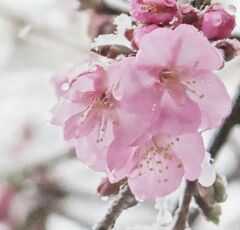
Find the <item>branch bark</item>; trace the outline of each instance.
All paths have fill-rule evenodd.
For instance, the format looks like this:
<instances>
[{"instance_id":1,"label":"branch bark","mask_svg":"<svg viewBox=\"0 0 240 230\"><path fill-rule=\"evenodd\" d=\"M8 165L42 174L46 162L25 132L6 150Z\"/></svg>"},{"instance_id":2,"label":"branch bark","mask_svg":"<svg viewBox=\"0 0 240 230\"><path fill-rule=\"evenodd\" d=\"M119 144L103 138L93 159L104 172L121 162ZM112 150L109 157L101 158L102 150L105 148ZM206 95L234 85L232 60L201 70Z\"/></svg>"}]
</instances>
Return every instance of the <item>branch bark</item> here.
<instances>
[{"instance_id":1,"label":"branch bark","mask_svg":"<svg viewBox=\"0 0 240 230\"><path fill-rule=\"evenodd\" d=\"M187 226L189 210L191 201L192 199L195 187L195 182L189 182L188 180L186 187L182 204L180 208L180 209L177 220L173 229L174 230L185 230Z\"/></svg>"},{"instance_id":2,"label":"branch bark","mask_svg":"<svg viewBox=\"0 0 240 230\"><path fill-rule=\"evenodd\" d=\"M135 198L135 197L132 193L128 185L126 183L121 189L119 194L109 210L102 220L94 227L92 228L95 230L109 230L113 229L113 228L118 217L119 217L123 210L127 209L134 206L138 204L138 202Z\"/></svg>"},{"instance_id":3,"label":"branch bark","mask_svg":"<svg viewBox=\"0 0 240 230\"><path fill-rule=\"evenodd\" d=\"M230 115L224 122L216 135L213 140L211 145L210 146L209 151L213 159L216 158L220 150L224 144L226 142L228 137L231 130L235 125L240 123L240 86L239 88L238 95L237 95L232 111Z\"/></svg>"}]
</instances>

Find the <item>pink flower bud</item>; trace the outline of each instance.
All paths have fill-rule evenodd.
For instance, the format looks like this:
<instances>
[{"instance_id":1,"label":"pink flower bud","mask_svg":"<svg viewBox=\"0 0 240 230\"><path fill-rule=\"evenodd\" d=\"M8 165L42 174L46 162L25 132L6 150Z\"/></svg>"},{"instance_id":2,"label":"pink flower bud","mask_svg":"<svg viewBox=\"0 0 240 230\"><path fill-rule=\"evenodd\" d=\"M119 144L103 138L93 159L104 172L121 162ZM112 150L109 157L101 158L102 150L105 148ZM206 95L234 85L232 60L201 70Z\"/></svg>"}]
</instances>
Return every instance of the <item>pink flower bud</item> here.
<instances>
[{"instance_id":1,"label":"pink flower bud","mask_svg":"<svg viewBox=\"0 0 240 230\"><path fill-rule=\"evenodd\" d=\"M110 183L110 182L108 178L104 178L99 186L98 185L97 191L100 195L104 197L104 196L108 196L117 195L119 193L120 187L124 181L126 180L115 183L112 183L114 184Z\"/></svg>"},{"instance_id":2,"label":"pink flower bud","mask_svg":"<svg viewBox=\"0 0 240 230\"><path fill-rule=\"evenodd\" d=\"M215 40L224 39L229 37L234 28L236 24L235 20L235 16L231 15L227 12L219 5L214 5L208 9L205 13L201 19L200 25L200 29L208 39Z\"/></svg>"},{"instance_id":3,"label":"pink flower bud","mask_svg":"<svg viewBox=\"0 0 240 230\"><path fill-rule=\"evenodd\" d=\"M133 18L141 23L148 24L163 24L168 23L176 18L181 14L179 14L179 10L176 4L176 0L131 0L131 10L130 12Z\"/></svg>"}]
</instances>

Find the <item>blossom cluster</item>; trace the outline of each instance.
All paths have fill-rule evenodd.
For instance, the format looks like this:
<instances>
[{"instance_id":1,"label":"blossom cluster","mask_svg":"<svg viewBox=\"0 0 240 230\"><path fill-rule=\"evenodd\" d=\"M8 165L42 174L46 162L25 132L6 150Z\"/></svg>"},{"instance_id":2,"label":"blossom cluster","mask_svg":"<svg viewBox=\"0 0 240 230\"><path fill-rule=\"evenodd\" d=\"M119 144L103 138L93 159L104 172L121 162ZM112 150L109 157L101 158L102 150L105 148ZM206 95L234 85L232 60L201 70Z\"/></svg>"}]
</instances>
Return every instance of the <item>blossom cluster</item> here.
<instances>
[{"instance_id":1,"label":"blossom cluster","mask_svg":"<svg viewBox=\"0 0 240 230\"><path fill-rule=\"evenodd\" d=\"M202 170L202 166L206 153L201 134L205 131L217 128L231 111L231 102L224 85L214 71L221 69L224 64L224 57L222 52L215 44L217 40L228 39L235 25L235 17L226 11L222 6L215 4L208 7L201 11L189 5L178 6L175 0L130 0L131 8L130 12L131 28L125 28L120 36L124 37L130 43L130 47L119 46L114 55L110 55L111 59L95 56L85 65L54 78L54 83L59 100L58 104L53 109L53 123L63 127L65 140L70 141L76 149L78 158L88 166L95 170L105 172L112 183L127 179L130 189L140 200L153 200L171 193L178 188L183 178L192 181L199 179Z\"/></svg>"}]
</instances>

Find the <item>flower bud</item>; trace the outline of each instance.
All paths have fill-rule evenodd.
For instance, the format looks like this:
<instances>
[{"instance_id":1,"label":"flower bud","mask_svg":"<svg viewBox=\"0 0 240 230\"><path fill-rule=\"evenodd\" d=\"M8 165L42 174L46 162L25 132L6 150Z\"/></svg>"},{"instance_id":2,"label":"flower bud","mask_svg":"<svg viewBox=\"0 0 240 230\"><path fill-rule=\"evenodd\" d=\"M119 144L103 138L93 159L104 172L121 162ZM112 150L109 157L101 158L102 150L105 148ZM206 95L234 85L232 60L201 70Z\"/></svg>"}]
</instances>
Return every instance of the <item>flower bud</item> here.
<instances>
[{"instance_id":1,"label":"flower bud","mask_svg":"<svg viewBox=\"0 0 240 230\"><path fill-rule=\"evenodd\" d=\"M228 40L224 40L217 42L216 47L221 50L222 50L224 57L225 61L230 61L237 56L240 55L240 42L236 39L226 39Z\"/></svg>"},{"instance_id":2,"label":"flower bud","mask_svg":"<svg viewBox=\"0 0 240 230\"><path fill-rule=\"evenodd\" d=\"M130 1L131 5L131 10L130 12L133 18L141 23L148 24L164 24L168 23L174 19L175 18L179 17L179 10L176 4L176 0L132 0Z\"/></svg>"},{"instance_id":3,"label":"flower bud","mask_svg":"<svg viewBox=\"0 0 240 230\"><path fill-rule=\"evenodd\" d=\"M198 182L197 185L197 190L200 196L207 204L211 204L211 205L215 203L215 199L214 194L215 196L214 192L214 188L212 186L208 187L205 187L201 186Z\"/></svg>"},{"instance_id":4,"label":"flower bud","mask_svg":"<svg viewBox=\"0 0 240 230\"><path fill-rule=\"evenodd\" d=\"M226 189L225 184L226 184L222 177L218 175L214 184L215 201L218 203L222 203L226 201L227 197Z\"/></svg>"},{"instance_id":5,"label":"flower bud","mask_svg":"<svg viewBox=\"0 0 240 230\"><path fill-rule=\"evenodd\" d=\"M208 39L212 40L216 40L228 38L233 30L236 24L235 20L235 16L231 15L227 12L219 5L215 4L206 11L202 17L200 23L200 29Z\"/></svg>"},{"instance_id":6,"label":"flower bud","mask_svg":"<svg viewBox=\"0 0 240 230\"><path fill-rule=\"evenodd\" d=\"M104 178L100 184L97 189L97 191L100 195L104 197L108 196L117 195L119 192L121 186L125 181L126 180L122 180L116 183L111 184L108 178Z\"/></svg>"},{"instance_id":7,"label":"flower bud","mask_svg":"<svg viewBox=\"0 0 240 230\"><path fill-rule=\"evenodd\" d=\"M222 211L220 205L214 205L211 209L207 214L205 213L206 216L208 220L216 224L219 224L220 219L219 219L222 213Z\"/></svg>"},{"instance_id":8,"label":"flower bud","mask_svg":"<svg viewBox=\"0 0 240 230\"><path fill-rule=\"evenodd\" d=\"M193 7L192 6L187 4L188 5L184 5L180 7L180 9L182 16L182 23L187 24L193 25L197 27L198 27L199 20L198 11L199 10L197 10Z\"/></svg>"}]
</instances>

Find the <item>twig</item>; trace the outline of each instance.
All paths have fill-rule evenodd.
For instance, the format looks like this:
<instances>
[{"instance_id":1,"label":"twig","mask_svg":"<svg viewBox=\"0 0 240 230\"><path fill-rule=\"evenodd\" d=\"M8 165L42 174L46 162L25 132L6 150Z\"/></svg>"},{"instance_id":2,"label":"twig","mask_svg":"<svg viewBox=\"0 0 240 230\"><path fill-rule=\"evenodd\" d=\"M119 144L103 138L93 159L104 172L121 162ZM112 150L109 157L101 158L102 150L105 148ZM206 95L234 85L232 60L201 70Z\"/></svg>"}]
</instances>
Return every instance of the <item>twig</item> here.
<instances>
[{"instance_id":1,"label":"twig","mask_svg":"<svg viewBox=\"0 0 240 230\"><path fill-rule=\"evenodd\" d=\"M132 193L128 185L126 183L126 185L122 187L119 194L109 210L103 219L103 220L98 223L93 229L96 230L111 230L114 226L117 219L119 217L123 210L127 209L134 206L138 204L138 202L135 198L135 197Z\"/></svg>"},{"instance_id":2,"label":"twig","mask_svg":"<svg viewBox=\"0 0 240 230\"><path fill-rule=\"evenodd\" d=\"M206 6L211 4L211 0L192 0L191 3L193 6L199 9L204 9Z\"/></svg>"},{"instance_id":3,"label":"twig","mask_svg":"<svg viewBox=\"0 0 240 230\"><path fill-rule=\"evenodd\" d=\"M91 9L93 9L96 13L100 14L111 15L118 15L122 13L129 13L124 9L116 7L116 4L110 4L104 0L79 0L81 4L80 6L80 10Z\"/></svg>"},{"instance_id":4,"label":"twig","mask_svg":"<svg viewBox=\"0 0 240 230\"><path fill-rule=\"evenodd\" d=\"M188 181L186 186L186 190L185 191L183 200L177 220L175 225L173 229L174 230L182 230L186 229L187 225L187 221L188 217L190 203L193 195L195 186L195 182L190 182Z\"/></svg>"},{"instance_id":5,"label":"twig","mask_svg":"<svg viewBox=\"0 0 240 230\"><path fill-rule=\"evenodd\" d=\"M231 130L235 125L240 123L240 88L239 86L239 91L234 105L232 111L230 115L224 122L220 129L214 138L211 145L209 149L209 151L213 159L216 158L219 151L224 144L227 140L228 137Z\"/></svg>"}]
</instances>

